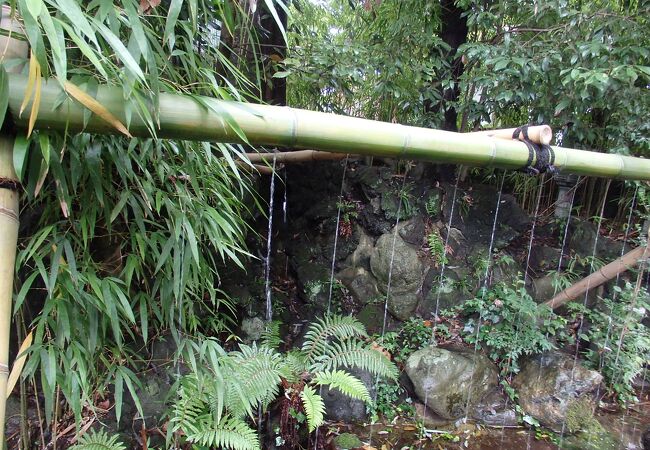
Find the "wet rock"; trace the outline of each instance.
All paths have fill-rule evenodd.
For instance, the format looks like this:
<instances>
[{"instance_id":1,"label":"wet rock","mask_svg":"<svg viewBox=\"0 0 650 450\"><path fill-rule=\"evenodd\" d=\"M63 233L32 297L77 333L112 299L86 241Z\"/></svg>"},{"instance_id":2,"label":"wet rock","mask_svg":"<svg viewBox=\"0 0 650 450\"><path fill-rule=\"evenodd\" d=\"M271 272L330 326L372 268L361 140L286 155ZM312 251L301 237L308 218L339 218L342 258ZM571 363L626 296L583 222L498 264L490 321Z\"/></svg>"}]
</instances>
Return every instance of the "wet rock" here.
<instances>
[{"instance_id":1,"label":"wet rock","mask_svg":"<svg viewBox=\"0 0 650 450\"><path fill-rule=\"evenodd\" d=\"M428 295L422 301L419 307L419 311L422 317L428 318L433 317L436 311L440 311L460 305L467 299L472 297L472 291L474 287L471 285L466 272L462 268L448 267L445 270L442 282L439 281L440 268L434 268L430 269L429 274L435 275L432 281L428 286Z\"/></svg>"},{"instance_id":2,"label":"wet rock","mask_svg":"<svg viewBox=\"0 0 650 450\"><path fill-rule=\"evenodd\" d=\"M587 400L592 410L594 405L591 401L591 394L599 387L603 377L597 372L586 368L579 363L574 366L574 357L556 351L542 354L525 361L522 365L522 371L513 379L513 385L518 392L520 405L526 413L537 419L541 424L550 428L555 431L560 431L567 420L567 415L573 404Z\"/></svg>"},{"instance_id":3,"label":"wet rock","mask_svg":"<svg viewBox=\"0 0 650 450\"><path fill-rule=\"evenodd\" d=\"M648 428L643 434L641 439L642 445L644 450L650 450L650 428Z\"/></svg>"},{"instance_id":4,"label":"wet rock","mask_svg":"<svg viewBox=\"0 0 650 450\"><path fill-rule=\"evenodd\" d=\"M326 407L326 417L330 420L335 420L347 422L354 422L363 421L367 416L366 404L360 400L350 398L337 389L324 388L322 396ZM369 372L356 369L345 369L351 374L355 376L363 382L368 389L371 397L374 397L375 387L375 379Z\"/></svg>"},{"instance_id":5,"label":"wet rock","mask_svg":"<svg viewBox=\"0 0 650 450\"><path fill-rule=\"evenodd\" d=\"M419 402L414 402L413 406L414 406L416 418L421 421L424 426L428 428L435 428L446 425L450 423L450 419L443 418L435 413L429 408L424 406L424 404Z\"/></svg>"},{"instance_id":6,"label":"wet rock","mask_svg":"<svg viewBox=\"0 0 650 450\"><path fill-rule=\"evenodd\" d=\"M497 388L491 392L477 405L472 414L474 419L488 426L514 426L518 425L515 409L513 403L506 398Z\"/></svg>"},{"instance_id":7,"label":"wet rock","mask_svg":"<svg viewBox=\"0 0 650 450\"><path fill-rule=\"evenodd\" d=\"M417 249L406 242L399 236L399 229L396 236L393 232L382 235L378 240L370 259L370 265L372 273L378 281L379 288L384 295L387 290L389 276L390 278L390 295L388 301L388 309L397 319L404 320L410 318L417 306L419 299L419 293L424 280L424 265L418 256Z\"/></svg>"},{"instance_id":8,"label":"wet rock","mask_svg":"<svg viewBox=\"0 0 650 450\"><path fill-rule=\"evenodd\" d=\"M533 280L532 285L532 289L531 296L537 303L541 303L550 300L554 296L557 291L553 284L553 281L555 276L551 274Z\"/></svg>"},{"instance_id":9,"label":"wet rock","mask_svg":"<svg viewBox=\"0 0 650 450\"><path fill-rule=\"evenodd\" d=\"M596 224L586 221L574 221L572 223L568 247L578 255L583 258L590 257L594 254L594 244L598 228ZM615 241L604 236L599 236L596 248L596 256L608 262L621 256L622 242Z\"/></svg>"},{"instance_id":10,"label":"wet rock","mask_svg":"<svg viewBox=\"0 0 650 450\"><path fill-rule=\"evenodd\" d=\"M364 305L379 298L380 294L377 281L371 273L362 267L356 267L347 269L337 274L337 278L346 286L357 304Z\"/></svg>"},{"instance_id":11,"label":"wet rock","mask_svg":"<svg viewBox=\"0 0 650 450\"><path fill-rule=\"evenodd\" d=\"M558 266L561 253L560 249L546 246L534 246L531 248L530 259L530 268L536 275L542 275L552 270L556 270Z\"/></svg>"},{"instance_id":12,"label":"wet rock","mask_svg":"<svg viewBox=\"0 0 650 450\"><path fill-rule=\"evenodd\" d=\"M445 349L434 347L429 347L417 351L411 355L407 361L405 369L414 386L415 392L419 399L440 416L447 419L456 419L465 415L468 404L470 409L481 401L485 395L497 386L497 370L493 363L484 355L463 349Z\"/></svg>"},{"instance_id":13,"label":"wet rock","mask_svg":"<svg viewBox=\"0 0 650 450\"><path fill-rule=\"evenodd\" d=\"M241 337L244 343L249 344L260 339L266 327L265 321L259 317L254 317L252 318L246 318L242 320L241 327Z\"/></svg>"},{"instance_id":14,"label":"wet rock","mask_svg":"<svg viewBox=\"0 0 650 450\"><path fill-rule=\"evenodd\" d=\"M399 233L400 237L407 243L418 247L422 245L423 241L425 238L425 224L421 216L417 216L400 228Z\"/></svg>"}]
</instances>

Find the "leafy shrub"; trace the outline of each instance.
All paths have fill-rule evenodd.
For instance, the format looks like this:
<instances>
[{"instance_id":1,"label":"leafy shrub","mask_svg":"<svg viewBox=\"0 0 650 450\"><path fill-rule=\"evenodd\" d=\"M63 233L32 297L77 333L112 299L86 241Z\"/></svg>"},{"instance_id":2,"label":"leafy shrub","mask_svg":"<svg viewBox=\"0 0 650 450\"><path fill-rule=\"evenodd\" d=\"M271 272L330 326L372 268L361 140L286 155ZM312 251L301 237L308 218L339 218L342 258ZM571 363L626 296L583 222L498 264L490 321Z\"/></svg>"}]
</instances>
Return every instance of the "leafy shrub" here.
<instances>
[{"instance_id":1,"label":"leafy shrub","mask_svg":"<svg viewBox=\"0 0 650 450\"><path fill-rule=\"evenodd\" d=\"M499 366L503 374L516 373L519 369L517 362L522 355L530 355L540 353L555 348L554 338L562 340L569 339L565 331L567 320L553 313L547 306L536 304L525 289L523 281L518 281L514 287L501 283L488 289L482 288L476 297L465 302L461 308L462 315L468 316L463 333L464 340L480 349L485 347L489 355Z\"/></svg>"},{"instance_id":2,"label":"leafy shrub","mask_svg":"<svg viewBox=\"0 0 650 450\"><path fill-rule=\"evenodd\" d=\"M579 337L589 342L590 346L585 354L588 364L593 368L600 371L610 392L621 402L636 400L632 384L634 378L641 374L650 357L650 330L642 322L650 307L650 298L646 290L640 289L636 294L634 287L627 283L626 288L614 287L616 295L613 299L603 299L599 309L587 310L580 304L570 304L573 315L583 314L589 327L584 327Z\"/></svg>"},{"instance_id":3,"label":"leafy shrub","mask_svg":"<svg viewBox=\"0 0 650 450\"><path fill-rule=\"evenodd\" d=\"M399 330L385 333L380 340L382 347L389 352L397 363L404 363L412 353L422 348L430 343L432 339L432 330L430 322L419 318L411 318L405 322Z\"/></svg>"}]
</instances>

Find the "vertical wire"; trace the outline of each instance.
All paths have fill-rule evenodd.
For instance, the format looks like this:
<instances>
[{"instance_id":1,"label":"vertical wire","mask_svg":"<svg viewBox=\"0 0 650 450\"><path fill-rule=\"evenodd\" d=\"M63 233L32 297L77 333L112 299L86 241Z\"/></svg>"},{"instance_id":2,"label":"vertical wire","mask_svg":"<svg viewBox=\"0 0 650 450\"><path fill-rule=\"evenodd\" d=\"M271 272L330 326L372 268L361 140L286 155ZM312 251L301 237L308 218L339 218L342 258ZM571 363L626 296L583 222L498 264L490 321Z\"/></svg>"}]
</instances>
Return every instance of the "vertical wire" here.
<instances>
[{"instance_id":1,"label":"vertical wire","mask_svg":"<svg viewBox=\"0 0 650 450\"><path fill-rule=\"evenodd\" d=\"M562 264L568 236L568 232L570 225L571 219L577 188L580 183L580 177L571 189L571 195L567 219L565 224L558 262L555 275L559 277L562 270ZM527 447L530 449L532 433L528 432ZM542 367L540 366L538 373L538 382L542 381L541 380ZM545 338L548 340L551 332L547 330ZM554 286L554 296L557 294L558 286ZM503 443L504 433L502 432L501 439L502 445ZM505 428L505 421L502 430Z\"/></svg>"},{"instance_id":2,"label":"vertical wire","mask_svg":"<svg viewBox=\"0 0 650 450\"><path fill-rule=\"evenodd\" d=\"M462 166L457 169L455 184L454 185L450 210L450 215L447 227L447 233L445 239L445 246L443 251L443 255L439 280L436 296L436 302L432 330L429 342L429 345L432 345L435 339L435 335L437 328L439 309L439 305L445 268L447 263L446 259L450 236L457 195L457 194ZM428 390L425 390L424 409L425 415L428 402ZM419 449L423 446L420 440ZM428 372L426 376L430 376Z\"/></svg>"},{"instance_id":3,"label":"vertical wire","mask_svg":"<svg viewBox=\"0 0 650 450\"><path fill-rule=\"evenodd\" d=\"M594 269L594 261L597 250L597 248L605 206L611 183L611 179L607 179L606 186L602 201L597 228L592 251L592 257L590 263L590 273L593 273ZM575 375L575 370L577 365L579 352L580 338L584 324L584 312L581 314L579 326L576 333L576 341L574 359L572 368L570 381L573 382ZM560 447L562 446L566 429L566 419L562 424L560 439ZM588 280L587 288L584 295L583 306L586 310L590 286L589 281Z\"/></svg>"},{"instance_id":4,"label":"vertical wire","mask_svg":"<svg viewBox=\"0 0 650 450\"><path fill-rule=\"evenodd\" d=\"M393 231L393 237L389 267L385 300L384 304L383 319L381 335L381 340L383 341L387 322L388 308L388 303L390 296L395 250L396 242L400 220L402 207L402 196L399 194L398 203L398 207L396 215L396 222ZM403 192L405 187L410 165L406 165L400 192ZM374 384L373 403L376 403L377 395L378 395L377 388L379 381L379 377L377 374ZM372 441L374 429L371 424L369 440L372 447Z\"/></svg>"},{"instance_id":5,"label":"vertical wire","mask_svg":"<svg viewBox=\"0 0 650 450\"><path fill-rule=\"evenodd\" d=\"M341 212L342 208L344 188L349 159L349 155L346 155L341 182L338 205L337 206L337 215L335 229L334 242L331 265L328 299L326 314L326 316L329 316L331 311L331 306L333 291L333 287L335 267L339 233ZM316 427L314 439L314 450L317 450L319 439L320 429ZM319 390L319 395L322 396L323 389L323 385L320 385Z\"/></svg>"},{"instance_id":6,"label":"vertical wire","mask_svg":"<svg viewBox=\"0 0 650 450\"><path fill-rule=\"evenodd\" d=\"M493 247L501 201L502 194L505 178L505 170L504 172L499 189L495 211L488 252L488 258L484 275L483 285L481 291L481 300L484 299L487 289L490 267L491 269ZM468 389L465 410L464 422L467 420L471 399L471 384L473 380L476 367L476 356L478 349L480 332L482 321L482 315L479 315L477 326L472 366L472 370L470 376L470 389Z\"/></svg>"}]
</instances>

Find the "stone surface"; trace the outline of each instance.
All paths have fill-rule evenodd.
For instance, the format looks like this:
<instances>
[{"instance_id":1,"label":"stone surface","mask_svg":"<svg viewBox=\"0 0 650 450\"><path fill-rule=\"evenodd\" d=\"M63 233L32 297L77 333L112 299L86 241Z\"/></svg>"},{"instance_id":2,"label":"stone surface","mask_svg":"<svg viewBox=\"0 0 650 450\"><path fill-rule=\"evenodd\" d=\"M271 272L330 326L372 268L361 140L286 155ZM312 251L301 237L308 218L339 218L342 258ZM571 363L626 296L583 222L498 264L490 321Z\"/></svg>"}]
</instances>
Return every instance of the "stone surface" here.
<instances>
[{"instance_id":1,"label":"stone surface","mask_svg":"<svg viewBox=\"0 0 650 450\"><path fill-rule=\"evenodd\" d=\"M241 329L242 335L240 336L245 344L249 344L260 339L266 327L265 321L259 317L254 317L252 318L247 318L243 319L241 325Z\"/></svg>"},{"instance_id":2,"label":"stone surface","mask_svg":"<svg viewBox=\"0 0 650 450\"><path fill-rule=\"evenodd\" d=\"M514 426L518 425L516 413L513 403L506 398L497 388L485 396L482 401L478 404L472 413L472 418L486 425L498 427L501 426Z\"/></svg>"},{"instance_id":3,"label":"stone surface","mask_svg":"<svg viewBox=\"0 0 650 450\"><path fill-rule=\"evenodd\" d=\"M424 265L418 256L417 249L403 240L399 235L399 228L396 236L394 230L381 236L378 240L370 258L370 265L372 273L378 281L380 291L385 294L388 287L388 281L390 276L390 295L388 301L388 310L398 319L405 320L411 317L417 306L419 300L421 287L424 280Z\"/></svg>"},{"instance_id":4,"label":"stone surface","mask_svg":"<svg viewBox=\"0 0 650 450\"><path fill-rule=\"evenodd\" d=\"M532 289L531 296L537 303L541 303L550 300L555 295L556 291L555 287L553 285L553 281L554 275L550 274L533 280L532 285Z\"/></svg>"},{"instance_id":5,"label":"stone surface","mask_svg":"<svg viewBox=\"0 0 650 450\"><path fill-rule=\"evenodd\" d=\"M335 420L347 422L354 422L363 421L367 416L367 411L365 403L361 400L353 399L345 395L336 389L324 388L322 395L326 408L326 418L330 420ZM369 372L356 369L346 369L346 371L360 379L366 386L371 396L374 397L375 378Z\"/></svg>"},{"instance_id":6,"label":"stone surface","mask_svg":"<svg viewBox=\"0 0 650 450\"><path fill-rule=\"evenodd\" d=\"M599 387L603 377L597 372L586 368L579 363L574 364L574 357L556 351L542 354L523 362L521 372L513 379L513 386L518 391L520 405L526 413L537 419L541 424L550 428L555 431L560 431L567 418L567 413L574 403L587 399L591 402L591 394Z\"/></svg>"},{"instance_id":7,"label":"stone surface","mask_svg":"<svg viewBox=\"0 0 650 450\"><path fill-rule=\"evenodd\" d=\"M456 419L465 415L468 404L471 409L483 399L485 395L497 386L497 370L493 363L484 355L463 349L445 349L434 347L429 347L417 351L411 355L407 361L405 369L414 386L415 392L419 399L440 416L447 419Z\"/></svg>"},{"instance_id":8,"label":"stone surface","mask_svg":"<svg viewBox=\"0 0 650 450\"><path fill-rule=\"evenodd\" d=\"M594 253L594 244L598 227L594 223L586 221L573 221L570 230L570 234L568 247L583 258L592 256ZM596 249L596 256L608 262L621 256L622 242L618 242L601 235L598 238Z\"/></svg>"},{"instance_id":9,"label":"stone surface","mask_svg":"<svg viewBox=\"0 0 650 450\"><path fill-rule=\"evenodd\" d=\"M558 266L561 252L558 248L549 247L545 245L536 245L531 248L530 259L530 268L537 276L541 276L552 270L556 270Z\"/></svg>"}]
</instances>

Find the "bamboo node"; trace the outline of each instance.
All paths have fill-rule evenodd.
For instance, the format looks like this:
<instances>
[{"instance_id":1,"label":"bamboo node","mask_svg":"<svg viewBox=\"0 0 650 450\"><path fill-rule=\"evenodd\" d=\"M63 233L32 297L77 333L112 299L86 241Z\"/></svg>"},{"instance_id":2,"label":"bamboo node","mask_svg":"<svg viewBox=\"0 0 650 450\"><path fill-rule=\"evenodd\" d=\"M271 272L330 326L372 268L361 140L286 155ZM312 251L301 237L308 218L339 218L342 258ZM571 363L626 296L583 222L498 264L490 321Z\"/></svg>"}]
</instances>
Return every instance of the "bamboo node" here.
<instances>
[{"instance_id":1,"label":"bamboo node","mask_svg":"<svg viewBox=\"0 0 650 450\"><path fill-rule=\"evenodd\" d=\"M9 373L9 368L6 364L0 363L0 375L8 375Z\"/></svg>"},{"instance_id":2,"label":"bamboo node","mask_svg":"<svg viewBox=\"0 0 650 450\"><path fill-rule=\"evenodd\" d=\"M0 207L0 215L3 215L17 222L19 222L19 218L17 214L13 211L9 209L2 207Z\"/></svg>"},{"instance_id":3,"label":"bamboo node","mask_svg":"<svg viewBox=\"0 0 650 450\"><path fill-rule=\"evenodd\" d=\"M13 179L0 177L0 189L5 189L14 191L19 192L22 186L21 183L17 180Z\"/></svg>"}]
</instances>

